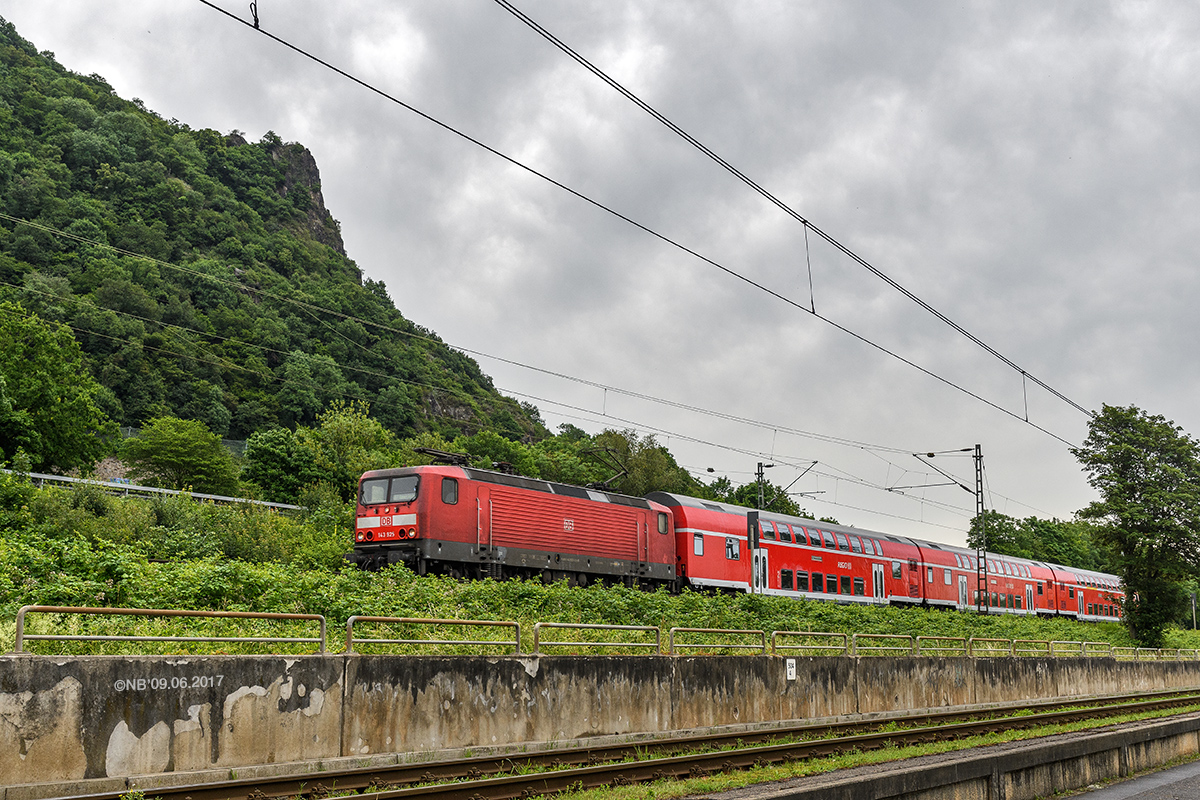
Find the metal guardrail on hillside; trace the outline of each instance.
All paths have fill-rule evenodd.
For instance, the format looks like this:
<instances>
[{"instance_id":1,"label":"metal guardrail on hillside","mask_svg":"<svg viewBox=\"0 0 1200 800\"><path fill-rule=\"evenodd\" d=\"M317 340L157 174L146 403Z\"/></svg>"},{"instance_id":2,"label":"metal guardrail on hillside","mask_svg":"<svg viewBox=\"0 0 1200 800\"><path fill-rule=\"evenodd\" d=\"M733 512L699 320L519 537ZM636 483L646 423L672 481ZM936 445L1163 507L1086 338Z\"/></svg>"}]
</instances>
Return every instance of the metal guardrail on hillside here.
<instances>
[{"instance_id":1,"label":"metal guardrail on hillside","mask_svg":"<svg viewBox=\"0 0 1200 800\"><path fill-rule=\"evenodd\" d=\"M282 510L303 510L302 506L249 499L146 486L116 481L103 481L37 473L18 473L8 469L2 469L3 473L23 475L40 488L47 484L69 486L92 486L100 488L107 493L123 496L177 495L186 494L197 500L226 504L247 504Z\"/></svg>"},{"instance_id":2,"label":"metal guardrail on hillside","mask_svg":"<svg viewBox=\"0 0 1200 800\"><path fill-rule=\"evenodd\" d=\"M683 651L708 652L755 651L754 655L801 657L876 657L889 655L902 657L1039 658L1108 658L1127 661L1200 661L1200 650L1117 647L1103 642L922 636L903 634L851 634L828 632L772 631L769 652L765 630L673 627L664 636L662 627L550 622L537 622L533 627L533 652L525 655L542 656L541 647L597 648L635 648L656 655L678 655ZM321 653L326 652L326 621L321 615L269 613L42 606L23 606L17 614L15 652L25 655L24 642L36 640L49 641L202 642L317 644ZM228 618L274 620L310 620L320 623L320 638L42 634L25 634L25 618L28 613L78 614L155 617ZM353 615L346 622L345 654L355 654L356 644L493 648L512 648L512 655L522 656L522 625L512 621L390 617ZM510 638L488 639L402 638L366 638L354 635L356 624L421 626L435 628L443 626L505 628L511 631ZM654 641L547 641L540 638L543 630L573 629L579 631L622 631L653 636ZM664 654L662 646L665 637L668 645Z\"/></svg>"}]
</instances>

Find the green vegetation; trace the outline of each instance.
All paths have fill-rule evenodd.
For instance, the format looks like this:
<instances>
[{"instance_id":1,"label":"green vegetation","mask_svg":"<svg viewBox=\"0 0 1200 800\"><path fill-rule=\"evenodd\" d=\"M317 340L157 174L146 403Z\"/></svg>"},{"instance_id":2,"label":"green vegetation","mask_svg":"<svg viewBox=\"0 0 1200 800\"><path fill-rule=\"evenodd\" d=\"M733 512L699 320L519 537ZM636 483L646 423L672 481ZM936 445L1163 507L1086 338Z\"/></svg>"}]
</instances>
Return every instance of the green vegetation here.
<instances>
[{"instance_id":1,"label":"green vegetation","mask_svg":"<svg viewBox=\"0 0 1200 800\"><path fill-rule=\"evenodd\" d=\"M1046 520L1035 517L1018 519L993 511L986 511L983 516L972 520L967 539L968 547L978 548L986 535L986 547L989 551L1039 561L1113 573L1117 567L1113 552L1098 538L1096 523L1084 520L1064 521L1056 519Z\"/></svg>"},{"instance_id":2,"label":"green vegetation","mask_svg":"<svg viewBox=\"0 0 1200 800\"><path fill-rule=\"evenodd\" d=\"M129 476L149 485L178 489L191 488L199 492L232 496L238 492L238 467L231 453L222 446L221 441L200 421L162 417L150 421L141 430L138 436L125 440L121 448L121 458L129 468Z\"/></svg>"},{"instance_id":3,"label":"green vegetation","mask_svg":"<svg viewBox=\"0 0 1200 800\"><path fill-rule=\"evenodd\" d=\"M900 608L851 606L748 595L671 594L614 587L575 588L520 581L456 581L448 578L414 575L398 565L374 574L343 566L342 555L348 546L352 510L336 501L294 518L251 507L216 506L197 502L185 495L149 500L110 497L89 486L73 491L54 488L38 489L14 474L0 478L0 601L0 619L8 620L1 632L10 640L15 611L25 603L311 613L326 615L333 632L352 614L521 621L529 648L532 622L546 621L728 628L1103 641L1118 645L1132 644L1127 631L1117 624L1083 625L1065 620L991 617ZM134 629L100 619L38 617L45 630L108 631ZM1189 632L1172 631L1168 639L1170 646L1195 646L1200 640ZM137 630L193 629L182 623L157 622ZM94 652L94 644L60 645L60 652ZM260 635L279 635L277 625L248 626Z\"/></svg>"},{"instance_id":4,"label":"green vegetation","mask_svg":"<svg viewBox=\"0 0 1200 800\"><path fill-rule=\"evenodd\" d=\"M1104 405L1101 413L1092 419L1085 445L1073 451L1089 476L1089 482L1102 496L1081 512L1081 516L1099 521L1098 540L1116 551L1122 582L1126 590L1125 618L1134 636L1149 646L1159 646L1169 625L1182 616L1185 598L1181 583L1200 568L1200 443L1162 416L1150 415L1135 407L1121 408Z\"/></svg>"},{"instance_id":5,"label":"green vegetation","mask_svg":"<svg viewBox=\"0 0 1200 800\"><path fill-rule=\"evenodd\" d=\"M0 303L0 451L12 458L20 450L25 454L32 469L39 471L88 467L107 450L116 432L115 426L101 408L111 394L104 390L83 370L80 349L69 329L61 325L45 323L15 303Z\"/></svg>"},{"instance_id":6,"label":"green vegetation","mask_svg":"<svg viewBox=\"0 0 1200 800\"><path fill-rule=\"evenodd\" d=\"M382 283L365 280L344 252L338 225L324 208L316 165L304 146L284 143L270 131L258 142L161 119L137 101L120 99L99 75L75 75L19 36L11 24L0 19L0 299L17 302L43 320L72 329L79 345L72 356L105 391L88 391L92 405L125 427L168 416L201 421L215 435L239 440L274 426L311 425L332 400L365 401L383 428L402 437L428 430L449 436L488 428L514 440L546 433L528 407L498 394L476 363L399 314ZM16 383L6 369L0 407L6 435L0 441L6 460L22 445L39 468L88 467L96 454L86 447L64 460L45 438L50 428L23 416ZM77 417L80 428L101 423L94 413ZM5 337L1 365L18 356ZM5 305L4 319L26 313Z\"/></svg>"}]
</instances>

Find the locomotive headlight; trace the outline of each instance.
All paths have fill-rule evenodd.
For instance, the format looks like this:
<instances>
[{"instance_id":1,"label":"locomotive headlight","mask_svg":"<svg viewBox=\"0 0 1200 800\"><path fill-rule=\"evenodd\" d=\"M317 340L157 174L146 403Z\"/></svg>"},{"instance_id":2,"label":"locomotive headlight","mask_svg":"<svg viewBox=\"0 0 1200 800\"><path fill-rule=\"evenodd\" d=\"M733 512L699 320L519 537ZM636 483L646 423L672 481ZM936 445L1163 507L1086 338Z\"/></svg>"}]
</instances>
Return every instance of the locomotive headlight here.
<instances>
[{"instance_id":1,"label":"locomotive headlight","mask_svg":"<svg viewBox=\"0 0 1200 800\"><path fill-rule=\"evenodd\" d=\"M413 529L409 529L408 533L408 537L411 538L416 538L417 534L415 528Z\"/></svg>"}]
</instances>

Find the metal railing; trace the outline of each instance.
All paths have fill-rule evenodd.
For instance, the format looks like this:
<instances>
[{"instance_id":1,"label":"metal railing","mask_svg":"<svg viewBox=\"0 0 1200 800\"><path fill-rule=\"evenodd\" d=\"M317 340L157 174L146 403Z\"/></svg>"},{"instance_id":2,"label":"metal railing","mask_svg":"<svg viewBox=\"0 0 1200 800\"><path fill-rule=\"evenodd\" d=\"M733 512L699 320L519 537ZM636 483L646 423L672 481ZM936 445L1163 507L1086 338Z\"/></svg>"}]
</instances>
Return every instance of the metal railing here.
<instances>
[{"instance_id":1,"label":"metal railing","mask_svg":"<svg viewBox=\"0 0 1200 800\"><path fill-rule=\"evenodd\" d=\"M326 619L322 615L260 612L201 611L190 610L78 607L28 605L21 608L17 613L14 652L23 654L25 641L159 642L258 643L318 644L318 653L326 653ZM25 616L31 613L40 613L175 618L182 617L212 619L248 619L286 621L319 621L320 634L318 638L296 637L193 636L106 635L64 634L25 634Z\"/></svg>"},{"instance_id":2,"label":"metal railing","mask_svg":"<svg viewBox=\"0 0 1200 800\"><path fill-rule=\"evenodd\" d=\"M916 636L915 655L920 656L929 654L938 655L953 654L966 656L967 652L967 641L965 637Z\"/></svg>"},{"instance_id":3,"label":"metal railing","mask_svg":"<svg viewBox=\"0 0 1200 800\"><path fill-rule=\"evenodd\" d=\"M415 645L458 646L468 645L479 646L514 647L514 655L521 655L520 635L520 623L504 621L441 619L437 618L414 618L375 616L355 616L348 617L346 624L345 653L352 653L355 642L362 644L392 644ZM412 625L506 627L514 630L514 638L510 640L413 639L354 638L354 627L356 623L374 623Z\"/></svg>"},{"instance_id":4,"label":"metal railing","mask_svg":"<svg viewBox=\"0 0 1200 800\"><path fill-rule=\"evenodd\" d=\"M846 655L849 651L849 635L842 633L816 632L774 631L771 636L771 654L776 655L782 651L813 655ZM840 644L832 642L824 642L809 644L782 644L779 640L795 637L810 640L819 639L840 640Z\"/></svg>"},{"instance_id":5,"label":"metal railing","mask_svg":"<svg viewBox=\"0 0 1200 800\"><path fill-rule=\"evenodd\" d=\"M1051 655L1049 640L1015 639L1012 644L1012 655L1017 656L1043 656L1047 657Z\"/></svg>"},{"instance_id":6,"label":"metal railing","mask_svg":"<svg viewBox=\"0 0 1200 800\"><path fill-rule=\"evenodd\" d=\"M765 631L757 630L721 629L674 627L669 630L669 655L675 655L677 650L688 649L746 649L759 650L764 656L767 652L766 636ZM759 636L760 644L734 643L725 642L717 643L676 643L676 633L746 636Z\"/></svg>"},{"instance_id":7,"label":"metal railing","mask_svg":"<svg viewBox=\"0 0 1200 800\"><path fill-rule=\"evenodd\" d=\"M616 625L572 623L546 623L538 622L533 627L533 654L540 654L541 646L552 647L624 648L653 648L654 654L661 654L661 628L653 626ZM555 629L623 631L654 632L654 642L616 642L572 641L541 641L541 632L545 629Z\"/></svg>"},{"instance_id":8,"label":"metal railing","mask_svg":"<svg viewBox=\"0 0 1200 800\"><path fill-rule=\"evenodd\" d=\"M1050 655L1055 657L1064 656L1071 657L1069 656L1083 657L1085 653L1084 643L1076 641L1052 641L1049 643L1050 651Z\"/></svg>"},{"instance_id":9,"label":"metal railing","mask_svg":"<svg viewBox=\"0 0 1200 800\"><path fill-rule=\"evenodd\" d=\"M38 473L18 473L8 469L1 469L3 473L23 475L40 488L48 484L93 486L103 489L106 493L125 496L172 495L188 494L194 499L223 504L249 504L281 510L304 510L302 506L249 499L146 486L118 481L101 481Z\"/></svg>"},{"instance_id":10,"label":"metal railing","mask_svg":"<svg viewBox=\"0 0 1200 800\"><path fill-rule=\"evenodd\" d=\"M17 612L14 653L25 654L28 641L227 643L252 644L316 644L320 653L327 652L326 618L316 614L82 607L26 605ZM992 657L1067 657L1110 658L1129 661L1200 661L1200 651L1193 649L1160 649L1114 646L1107 642L928 636L901 634L850 634L831 632L774 631L770 635L770 651L764 630L677 627L669 628L667 655L676 655L683 651L754 651L758 654L867 657L889 655ZM115 635L26 633L26 615L44 614L140 617L304 621L319 622L319 637L181 635ZM396 617L354 615L346 620L345 653L354 653L356 645L387 645L494 648L512 648L512 655L522 655L521 623L508 621ZM656 626L539 622L533 625L532 655L542 655L543 648L560 647L608 649L628 648L662 654L663 629ZM489 639L405 638L355 637L355 626L363 624L479 627L511 629L511 638ZM604 631L629 632L652 635L653 641L546 640L541 637L546 630ZM686 641L690 634L707 637L707 641Z\"/></svg>"},{"instance_id":11,"label":"metal railing","mask_svg":"<svg viewBox=\"0 0 1200 800\"><path fill-rule=\"evenodd\" d=\"M912 655L914 646L913 636L904 634L853 634L851 638L851 655L857 656L861 654L868 655L901 654ZM903 641L907 643L903 646L896 644L859 644L860 640L868 642L884 642Z\"/></svg>"},{"instance_id":12,"label":"metal railing","mask_svg":"<svg viewBox=\"0 0 1200 800\"><path fill-rule=\"evenodd\" d=\"M977 657L981 654L986 654L987 656L1000 655L1012 656L1014 644L1012 640L978 637L972 637L968 639L967 650L969 657Z\"/></svg>"}]
</instances>

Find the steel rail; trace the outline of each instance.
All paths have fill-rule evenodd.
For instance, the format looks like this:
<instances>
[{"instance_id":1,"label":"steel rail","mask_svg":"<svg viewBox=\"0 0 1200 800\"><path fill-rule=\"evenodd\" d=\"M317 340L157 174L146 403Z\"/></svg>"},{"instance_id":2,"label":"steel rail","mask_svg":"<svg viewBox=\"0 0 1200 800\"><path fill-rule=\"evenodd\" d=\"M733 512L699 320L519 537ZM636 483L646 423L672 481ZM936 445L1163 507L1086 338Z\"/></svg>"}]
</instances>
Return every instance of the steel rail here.
<instances>
[{"instance_id":1,"label":"steel rail","mask_svg":"<svg viewBox=\"0 0 1200 800\"><path fill-rule=\"evenodd\" d=\"M706 771L748 766L763 760L781 761L823 756L910 737L917 741L932 741L982 730L1026 727L1058 720L1110 715L1124 711L1200 703L1200 695L1176 690L1085 699L1043 701L1022 706L1021 710L1043 709L1043 713L1012 715L1013 709L969 709L866 720L807 724L733 733L704 734L589 748L569 748L507 756L486 756L455 760L378 766L346 770L147 789L147 794L163 800L243 800L250 797L284 797L321 795L322 788L352 791L376 789L359 797L413 797L427 791L431 796L503 798L557 790L534 786L539 781L557 781L570 774L566 787L582 781L587 786L655 779L668 776L686 777L697 763ZM636 764L614 764L610 762L633 758L645 759L648 752L672 754L705 749L712 752L669 755L644 761L654 768L640 772ZM525 769L548 766L553 772L485 778L485 776ZM805 741L745 748L747 743L772 742L788 737L810 737ZM86 800L119 800L124 792L86 795ZM510 795L490 791L518 786L522 780L528 781ZM906 725L911 727L880 733L883 725ZM730 768L722 764L739 753L749 753L730 761ZM434 783L439 781L459 781L443 787ZM688 769L677 770L677 764L688 764ZM599 781L607 769L611 777Z\"/></svg>"}]
</instances>

